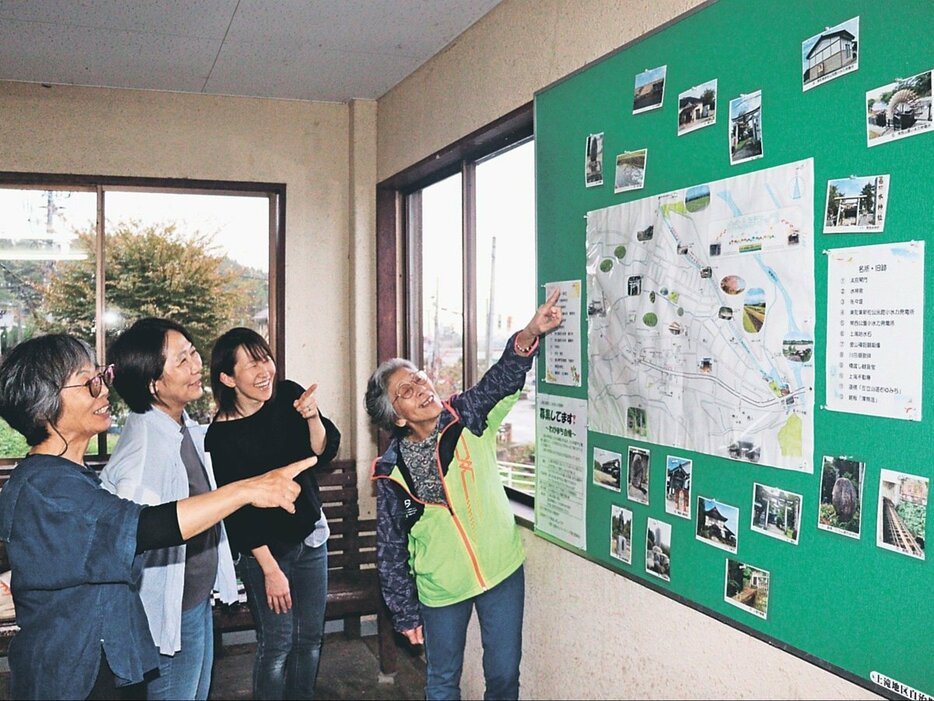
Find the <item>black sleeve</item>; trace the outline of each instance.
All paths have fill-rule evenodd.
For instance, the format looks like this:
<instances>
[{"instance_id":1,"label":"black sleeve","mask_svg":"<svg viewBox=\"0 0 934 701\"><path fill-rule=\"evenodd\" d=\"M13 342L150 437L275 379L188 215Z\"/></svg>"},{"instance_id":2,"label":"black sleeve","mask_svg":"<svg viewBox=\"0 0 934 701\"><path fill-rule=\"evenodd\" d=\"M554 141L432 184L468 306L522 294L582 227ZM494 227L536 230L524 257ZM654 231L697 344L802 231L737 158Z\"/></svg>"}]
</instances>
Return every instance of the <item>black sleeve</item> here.
<instances>
[{"instance_id":1,"label":"black sleeve","mask_svg":"<svg viewBox=\"0 0 934 701\"><path fill-rule=\"evenodd\" d=\"M176 501L172 501L155 506L148 506L141 511L138 522L136 554L149 550L179 545L184 542L179 528Z\"/></svg>"}]
</instances>

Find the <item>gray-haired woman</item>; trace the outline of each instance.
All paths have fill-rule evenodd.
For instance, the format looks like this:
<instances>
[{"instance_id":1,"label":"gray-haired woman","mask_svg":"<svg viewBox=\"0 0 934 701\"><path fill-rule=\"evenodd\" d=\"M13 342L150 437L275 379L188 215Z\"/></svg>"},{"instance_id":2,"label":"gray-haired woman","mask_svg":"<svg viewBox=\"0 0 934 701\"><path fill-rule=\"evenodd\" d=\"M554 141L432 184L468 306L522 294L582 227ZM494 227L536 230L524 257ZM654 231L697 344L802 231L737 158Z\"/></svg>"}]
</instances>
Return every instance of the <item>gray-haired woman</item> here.
<instances>
[{"instance_id":1,"label":"gray-haired woman","mask_svg":"<svg viewBox=\"0 0 934 701\"><path fill-rule=\"evenodd\" d=\"M315 462L311 459L204 494L155 506L143 506L120 498L102 489L96 473L83 464L89 439L107 430L111 422L108 397L113 368L96 368L93 350L83 341L61 333L35 337L16 346L0 363L0 416L25 437L31 448L0 493L0 539L5 540L12 571L11 586L19 629L10 646L11 692L12 698L108 698L115 695L115 687L136 683L158 666L158 657L138 593L143 551L178 544L200 533L245 504L291 510L300 488L293 478Z\"/></svg>"},{"instance_id":2,"label":"gray-haired woman","mask_svg":"<svg viewBox=\"0 0 934 701\"><path fill-rule=\"evenodd\" d=\"M407 360L397 358L384 362L369 379L365 405L373 421L396 436L384 454L374 462L373 478L377 484L377 564L383 595L392 614L394 627L413 644L424 643L427 661L426 699L458 698L467 624L476 606L481 628L486 698L517 699L524 595L523 551L512 512L500 481L495 451L496 430L518 398L540 337L558 327L562 319L557 290L538 310L528 325L508 340L502 356L475 386L443 403L426 374Z\"/></svg>"}]
</instances>

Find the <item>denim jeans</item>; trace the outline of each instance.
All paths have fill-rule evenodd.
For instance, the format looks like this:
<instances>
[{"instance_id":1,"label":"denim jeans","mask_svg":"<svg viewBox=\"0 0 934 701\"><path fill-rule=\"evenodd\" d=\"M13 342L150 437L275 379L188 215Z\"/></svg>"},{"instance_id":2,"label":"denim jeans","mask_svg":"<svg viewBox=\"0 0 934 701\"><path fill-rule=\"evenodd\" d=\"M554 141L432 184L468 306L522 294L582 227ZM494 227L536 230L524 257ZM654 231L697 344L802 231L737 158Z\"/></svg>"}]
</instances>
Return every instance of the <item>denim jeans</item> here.
<instances>
[{"instance_id":1,"label":"denim jeans","mask_svg":"<svg viewBox=\"0 0 934 701\"><path fill-rule=\"evenodd\" d=\"M474 607L477 611L483 650L483 669L486 687L483 699L518 699L524 603L524 568L520 566L518 570L493 588L468 600L443 607L420 606L424 626L425 650L427 664L426 699L460 699L460 683L468 624Z\"/></svg>"},{"instance_id":2,"label":"denim jeans","mask_svg":"<svg viewBox=\"0 0 934 701\"><path fill-rule=\"evenodd\" d=\"M242 555L238 566L248 595L248 602L256 624L257 646L253 677L253 698L258 699L313 699L320 656L327 591L327 544L312 548L303 543L275 555L278 565L289 580L292 607L287 613L277 614L268 607L263 570L252 555Z\"/></svg>"},{"instance_id":3,"label":"denim jeans","mask_svg":"<svg viewBox=\"0 0 934 701\"><path fill-rule=\"evenodd\" d=\"M146 684L146 698L153 699L204 700L208 698L213 660L213 619L210 599L205 599L202 603L182 612L181 623L181 649L173 656L159 654L159 676Z\"/></svg>"}]
</instances>

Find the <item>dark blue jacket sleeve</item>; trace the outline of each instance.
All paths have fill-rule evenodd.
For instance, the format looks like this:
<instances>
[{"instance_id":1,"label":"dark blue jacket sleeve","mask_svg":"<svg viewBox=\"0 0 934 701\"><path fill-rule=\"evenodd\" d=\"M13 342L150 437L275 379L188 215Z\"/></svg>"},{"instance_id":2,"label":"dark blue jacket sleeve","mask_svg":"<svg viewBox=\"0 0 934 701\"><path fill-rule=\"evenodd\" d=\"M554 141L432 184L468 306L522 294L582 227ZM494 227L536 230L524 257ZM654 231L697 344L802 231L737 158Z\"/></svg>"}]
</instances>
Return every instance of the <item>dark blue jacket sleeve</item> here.
<instances>
[{"instance_id":1,"label":"dark blue jacket sleeve","mask_svg":"<svg viewBox=\"0 0 934 701\"><path fill-rule=\"evenodd\" d=\"M408 536L404 527L404 506L400 499L398 490L389 479L377 479L376 483L377 489L377 566L383 597L392 616L393 626L399 632L413 629L422 624L415 580L409 566Z\"/></svg>"},{"instance_id":2,"label":"dark blue jacket sleeve","mask_svg":"<svg viewBox=\"0 0 934 701\"><path fill-rule=\"evenodd\" d=\"M532 367L534 353L527 357L520 356L515 350L516 333L507 342L502 356L484 375L476 385L462 393L451 398L450 403L458 413L461 420L472 433L479 436L485 430L488 414L501 400L515 393L524 386L527 373Z\"/></svg>"}]
</instances>

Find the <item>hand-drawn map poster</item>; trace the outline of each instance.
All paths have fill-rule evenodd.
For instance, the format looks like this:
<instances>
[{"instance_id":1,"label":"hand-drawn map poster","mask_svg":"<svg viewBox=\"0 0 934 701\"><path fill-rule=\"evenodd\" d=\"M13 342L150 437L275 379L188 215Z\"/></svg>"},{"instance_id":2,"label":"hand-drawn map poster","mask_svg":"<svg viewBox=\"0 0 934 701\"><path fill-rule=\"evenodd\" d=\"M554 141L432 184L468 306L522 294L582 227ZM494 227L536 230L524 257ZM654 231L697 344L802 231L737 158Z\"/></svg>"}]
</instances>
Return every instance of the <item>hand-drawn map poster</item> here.
<instances>
[{"instance_id":1,"label":"hand-drawn map poster","mask_svg":"<svg viewBox=\"0 0 934 701\"><path fill-rule=\"evenodd\" d=\"M589 427L593 431L798 471L812 472L814 346L813 161L809 159L588 212L587 222L587 296L589 366Z\"/></svg>"}]
</instances>

